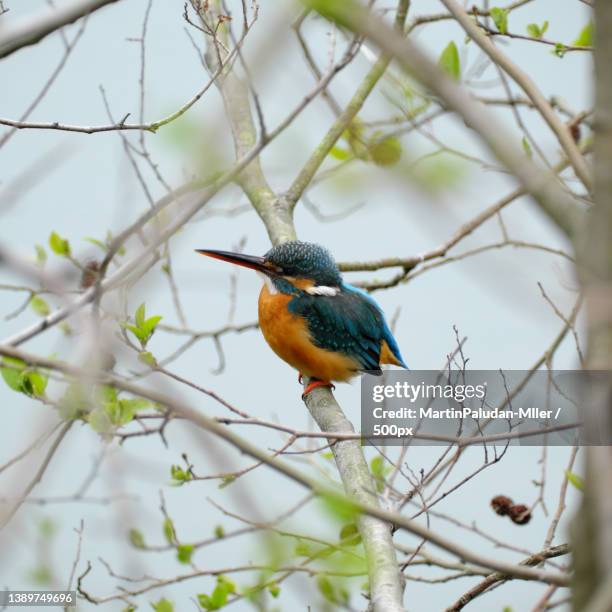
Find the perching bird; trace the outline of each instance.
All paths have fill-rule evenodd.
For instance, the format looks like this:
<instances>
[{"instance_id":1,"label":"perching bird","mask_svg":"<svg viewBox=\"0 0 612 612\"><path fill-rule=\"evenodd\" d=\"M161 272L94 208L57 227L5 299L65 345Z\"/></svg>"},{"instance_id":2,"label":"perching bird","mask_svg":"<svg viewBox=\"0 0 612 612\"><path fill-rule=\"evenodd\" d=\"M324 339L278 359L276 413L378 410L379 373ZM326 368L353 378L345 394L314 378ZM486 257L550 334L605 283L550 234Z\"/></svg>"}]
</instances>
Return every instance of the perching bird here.
<instances>
[{"instance_id":1,"label":"perching bird","mask_svg":"<svg viewBox=\"0 0 612 612\"><path fill-rule=\"evenodd\" d=\"M261 257L217 250L197 249L198 253L255 270L262 274L265 282L259 297L259 323L265 339L277 355L296 369L311 380L304 391L303 398L317 386L333 386L330 381L345 381L363 371L381 375L380 364L390 364L406 368L398 346L377 303L365 292L344 282L332 256L325 248L313 243L290 241L274 247Z\"/></svg>"}]
</instances>

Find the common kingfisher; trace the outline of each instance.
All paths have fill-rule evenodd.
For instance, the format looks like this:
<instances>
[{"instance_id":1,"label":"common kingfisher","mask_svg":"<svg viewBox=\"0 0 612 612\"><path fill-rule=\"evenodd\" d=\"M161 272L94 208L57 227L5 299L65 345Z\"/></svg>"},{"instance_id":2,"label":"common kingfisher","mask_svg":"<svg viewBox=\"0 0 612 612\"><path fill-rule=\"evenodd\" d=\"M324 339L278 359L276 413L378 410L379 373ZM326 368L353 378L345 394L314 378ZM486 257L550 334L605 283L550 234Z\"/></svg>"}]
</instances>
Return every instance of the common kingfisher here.
<instances>
[{"instance_id":1,"label":"common kingfisher","mask_svg":"<svg viewBox=\"0 0 612 612\"><path fill-rule=\"evenodd\" d=\"M218 250L196 249L200 254L255 270L263 276L264 284L259 296L258 307L259 324L265 339L275 353L299 372L310 379L303 397L319 386L333 387L330 381L345 381L363 371L381 375L381 364L390 364L406 368L398 346L379 306L365 291L344 282L332 255L322 246L308 242L290 241L273 247L262 257Z\"/></svg>"}]
</instances>

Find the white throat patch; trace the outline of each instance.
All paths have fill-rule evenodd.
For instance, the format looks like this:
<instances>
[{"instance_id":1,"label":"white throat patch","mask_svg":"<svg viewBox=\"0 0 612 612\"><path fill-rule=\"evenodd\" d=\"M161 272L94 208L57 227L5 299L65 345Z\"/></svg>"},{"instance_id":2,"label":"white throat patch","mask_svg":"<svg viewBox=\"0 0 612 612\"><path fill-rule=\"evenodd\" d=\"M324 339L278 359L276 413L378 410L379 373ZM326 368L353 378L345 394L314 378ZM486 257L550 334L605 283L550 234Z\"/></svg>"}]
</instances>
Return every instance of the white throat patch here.
<instances>
[{"instance_id":1,"label":"white throat patch","mask_svg":"<svg viewBox=\"0 0 612 612\"><path fill-rule=\"evenodd\" d=\"M256 272L263 280L268 290L268 291L271 295L278 294L279 292L270 278L266 275L260 272Z\"/></svg>"},{"instance_id":2,"label":"white throat patch","mask_svg":"<svg viewBox=\"0 0 612 612\"><path fill-rule=\"evenodd\" d=\"M311 295L334 296L338 294L339 288L335 287L325 286L315 286L307 287L306 292Z\"/></svg>"}]
</instances>

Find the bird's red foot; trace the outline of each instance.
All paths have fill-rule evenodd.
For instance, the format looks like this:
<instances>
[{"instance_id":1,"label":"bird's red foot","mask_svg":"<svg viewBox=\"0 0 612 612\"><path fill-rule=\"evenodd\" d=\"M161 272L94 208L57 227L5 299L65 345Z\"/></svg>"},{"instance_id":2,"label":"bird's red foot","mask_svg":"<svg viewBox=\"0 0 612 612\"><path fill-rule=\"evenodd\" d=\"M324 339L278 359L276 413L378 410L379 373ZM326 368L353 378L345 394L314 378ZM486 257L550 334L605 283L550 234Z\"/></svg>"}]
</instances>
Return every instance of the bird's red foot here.
<instances>
[{"instance_id":1,"label":"bird's red foot","mask_svg":"<svg viewBox=\"0 0 612 612\"><path fill-rule=\"evenodd\" d=\"M307 386L304 391L302 395L302 399L305 399L307 395L317 387L325 386L331 388L332 390L336 388L331 382L313 379Z\"/></svg>"}]
</instances>

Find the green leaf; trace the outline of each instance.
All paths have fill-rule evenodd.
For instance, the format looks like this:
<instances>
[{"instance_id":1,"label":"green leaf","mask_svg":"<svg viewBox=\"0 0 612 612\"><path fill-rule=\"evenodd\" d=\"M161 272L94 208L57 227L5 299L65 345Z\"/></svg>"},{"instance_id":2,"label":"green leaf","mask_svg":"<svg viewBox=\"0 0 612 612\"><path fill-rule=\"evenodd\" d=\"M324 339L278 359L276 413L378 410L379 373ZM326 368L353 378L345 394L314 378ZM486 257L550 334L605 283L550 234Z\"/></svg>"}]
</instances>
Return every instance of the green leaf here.
<instances>
[{"instance_id":1,"label":"green leaf","mask_svg":"<svg viewBox=\"0 0 612 612\"><path fill-rule=\"evenodd\" d=\"M268 590L270 594L273 598L277 598L280 594L281 590L279 586L276 582L273 582L268 585Z\"/></svg>"},{"instance_id":2,"label":"green leaf","mask_svg":"<svg viewBox=\"0 0 612 612\"><path fill-rule=\"evenodd\" d=\"M65 420L71 420L79 418L85 414L89 406L89 400L82 386L77 383L71 383L66 389L58 404L58 411L61 418Z\"/></svg>"},{"instance_id":3,"label":"green leaf","mask_svg":"<svg viewBox=\"0 0 612 612\"><path fill-rule=\"evenodd\" d=\"M117 391L114 387L107 385L101 385L95 389L96 397L96 403L102 405L93 412L105 412L108 419L108 424L101 414L94 415L94 421L92 425L95 429L101 433L105 433L111 430L112 426L116 426L124 424L122 417L122 413Z\"/></svg>"},{"instance_id":4,"label":"green leaf","mask_svg":"<svg viewBox=\"0 0 612 612\"><path fill-rule=\"evenodd\" d=\"M532 153L531 145L530 144L526 137L523 137L521 143L522 141L522 146L527 156L531 158L533 154Z\"/></svg>"},{"instance_id":5,"label":"green leaf","mask_svg":"<svg viewBox=\"0 0 612 612\"><path fill-rule=\"evenodd\" d=\"M146 341L146 333L138 327L127 323L121 323L122 327L131 331L141 344L144 344Z\"/></svg>"},{"instance_id":6,"label":"green leaf","mask_svg":"<svg viewBox=\"0 0 612 612\"><path fill-rule=\"evenodd\" d=\"M343 523L355 522L356 517L360 514L360 510L348 499L322 494L321 499L325 508L332 516Z\"/></svg>"},{"instance_id":7,"label":"green leaf","mask_svg":"<svg viewBox=\"0 0 612 612\"><path fill-rule=\"evenodd\" d=\"M35 371L29 371L22 374L21 386L24 393L33 397L40 397L44 396L48 381L48 377Z\"/></svg>"},{"instance_id":8,"label":"green leaf","mask_svg":"<svg viewBox=\"0 0 612 612\"><path fill-rule=\"evenodd\" d=\"M65 321L64 321L59 324L60 331L61 330L64 335L68 336L72 335L73 331L69 324Z\"/></svg>"},{"instance_id":9,"label":"green leaf","mask_svg":"<svg viewBox=\"0 0 612 612\"><path fill-rule=\"evenodd\" d=\"M178 484L182 484L187 481L191 480L192 476L190 472L186 470L184 470L181 466L177 465L172 465L170 470L172 479Z\"/></svg>"},{"instance_id":10,"label":"green leaf","mask_svg":"<svg viewBox=\"0 0 612 612\"><path fill-rule=\"evenodd\" d=\"M170 518L166 518L163 523L163 532L164 536L169 544L176 544L176 535L173 523Z\"/></svg>"},{"instance_id":11,"label":"green leaf","mask_svg":"<svg viewBox=\"0 0 612 612\"><path fill-rule=\"evenodd\" d=\"M320 592L325 599L333 603L337 603L337 600L334 587L330 580L326 576L322 575L317 578L317 586Z\"/></svg>"},{"instance_id":12,"label":"green leaf","mask_svg":"<svg viewBox=\"0 0 612 612\"><path fill-rule=\"evenodd\" d=\"M541 39L547 30L549 25L549 21L544 21L541 27L534 23L527 24L527 32L532 38Z\"/></svg>"},{"instance_id":13,"label":"green leaf","mask_svg":"<svg viewBox=\"0 0 612 612\"><path fill-rule=\"evenodd\" d=\"M380 493L384 489L385 483L385 475L389 472L390 466L387 466L382 456L378 455L371 460L370 465L377 489Z\"/></svg>"},{"instance_id":14,"label":"green leaf","mask_svg":"<svg viewBox=\"0 0 612 612\"><path fill-rule=\"evenodd\" d=\"M8 357L3 357L2 362L7 365L0 367L0 373L4 381L12 390L23 393L32 397L40 397L44 396L49 377L35 370L27 369L27 365L21 360ZM11 364L17 367L7 367Z\"/></svg>"},{"instance_id":15,"label":"green leaf","mask_svg":"<svg viewBox=\"0 0 612 612\"><path fill-rule=\"evenodd\" d=\"M142 330L146 332L150 338L160 320L164 317L160 316L154 316L149 318L140 326Z\"/></svg>"},{"instance_id":16,"label":"green leaf","mask_svg":"<svg viewBox=\"0 0 612 612\"><path fill-rule=\"evenodd\" d=\"M398 138L390 136L372 144L369 148L369 152L373 162L380 166L391 166L396 164L400 161L402 153L402 147Z\"/></svg>"},{"instance_id":17,"label":"green leaf","mask_svg":"<svg viewBox=\"0 0 612 612\"><path fill-rule=\"evenodd\" d=\"M182 563L186 564L190 563L192 554L194 550L194 545L184 544L177 547L177 560Z\"/></svg>"},{"instance_id":18,"label":"green leaf","mask_svg":"<svg viewBox=\"0 0 612 612\"><path fill-rule=\"evenodd\" d=\"M567 51L567 46L562 43L556 43L554 49L553 53L559 58L563 58L565 54Z\"/></svg>"},{"instance_id":19,"label":"green leaf","mask_svg":"<svg viewBox=\"0 0 612 612\"><path fill-rule=\"evenodd\" d=\"M211 596L211 602L214 607L212 609L219 609L227 603L228 595L236 592L235 584L231 581L222 575L220 575L217 580L217 584Z\"/></svg>"},{"instance_id":20,"label":"green leaf","mask_svg":"<svg viewBox=\"0 0 612 612\"><path fill-rule=\"evenodd\" d=\"M508 9L505 9L497 7L493 7L490 11L491 16L498 30L502 34L506 34L508 30L508 17L509 13Z\"/></svg>"},{"instance_id":21,"label":"green leaf","mask_svg":"<svg viewBox=\"0 0 612 612\"><path fill-rule=\"evenodd\" d=\"M348 546L356 546L361 542L361 538L357 527L355 523L348 523L341 528L340 532L340 536L341 544Z\"/></svg>"},{"instance_id":22,"label":"green leaf","mask_svg":"<svg viewBox=\"0 0 612 612\"><path fill-rule=\"evenodd\" d=\"M58 255L63 256L70 256L70 249L69 241L61 237L54 231L50 234L49 241L49 245L52 251Z\"/></svg>"},{"instance_id":23,"label":"green leaf","mask_svg":"<svg viewBox=\"0 0 612 612\"><path fill-rule=\"evenodd\" d=\"M174 607L172 603L168 600L163 598L156 603L152 603L150 604L155 612L174 612Z\"/></svg>"},{"instance_id":24,"label":"green leaf","mask_svg":"<svg viewBox=\"0 0 612 612\"><path fill-rule=\"evenodd\" d=\"M350 28L351 26L349 17L356 7L354 0L307 0L306 4L312 9L320 14L327 19L340 25Z\"/></svg>"},{"instance_id":25,"label":"green leaf","mask_svg":"<svg viewBox=\"0 0 612 612\"><path fill-rule=\"evenodd\" d=\"M228 590L228 592L232 594L236 593L236 587L235 583L224 575L219 575L218 577L218 581L219 583L223 583Z\"/></svg>"},{"instance_id":26,"label":"green leaf","mask_svg":"<svg viewBox=\"0 0 612 612\"><path fill-rule=\"evenodd\" d=\"M101 385L96 389L97 395L102 403L109 402L116 402L118 398L118 394L117 389L109 385Z\"/></svg>"},{"instance_id":27,"label":"green leaf","mask_svg":"<svg viewBox=\"0 0 612 612\"><path fill-rule=\"evenodd\" d=\"M221 525L216 525L214 529L214 534L216 538L220 539L224 537L225 535L225 531L223 526Z\"/></svg>"},{"instance_id":28,"label":"green leaf","mask_svg":"<svg viewBox=\"0 0 612 612\"><path fill-rule=\"evenodd\" d=\"M154 316L146 319L145 303L142 303L135 312L135 326L128 323L122 323L121 325L133 333L139 341L142 347L144 348L154 332L157 325L162 318L161 316Z\"/></svg>"},{"instance_id":29,"label":"green leaf","mask_svg":"<svg viewBox=\"0 0 612 612\"><path fill-rule=\"evenodd\" d=\"M236 480L236 476L232 475L228 475L223 477L220 484L218 486L219 490L225 488L230 485Z\"/></svg>"},{"instance_id":30,"label":"green leaf","mask_svg":"<svg viewBox=\"0 0 612 612\"><path fill-rule=\"evenodd\" d=\"M531 23L527 25L527 32L530 37L538 39L542 36L540 29L538 25L534 23Z\"/></svg>"},{"instance_id":31,"label":"green leaf","mask_svg":"<svg viewBox=\"0 0 612 612\"><path fill-rule=\"evenodd\" d=\"M143 363L152 367L157 367L157 360L151 352L147 351L143 351L139 353L139 360Z\"/></svg>"},{"instance_id":32,"label":"green leaf","mask_svg":"<svg viewBox=\"0 0 612 612\"><path fill-rule=\"evenodd\" d=\"M376 455L371 461L370 466L373 476L384 477L384 461L381 455Z\"/></svg>"},{"instance_id":33,"label":"green leaf","mask_svg":"<svg viewBox=\"0 0 612 612\"><path fill-rule=\"evenodd\" d=\"M210 607L212 606L211 599L208 594L202 594L197 594L197 597L199 605L206 610L210 610L214 608Z\"/></svg>"},{"instance_id":34,"label":"green leaf","mask_svg":"<svg viewBox=\"0 0 612 612\"><path fill-rule=\"evenodd\" d=\"M226 605L228 599L228 595L236 592L235 584L224 576L220 575L217 579L217 583L213 592L210 596L206 594L198 594L197 596L200 606L207 610L217 610Z\"/></svg>"},{"instance_id":35,"label":"green leaf","mask_svg":"<svg viewBox=\"0 0 612 612\"><path fill-rule=\"evenodd\" d=\"M108 402L103 405L103 408L109 418L110 422L113 426L119 426L121 423L121 412L119 402L115 401L116 402Z\"/></svg>"},{"instance_id":36,"label":"green leaf","mask_svg":"<svg viewBox=\"0 0 612 612\"><path fill-rule=\"evenodd\" d=\"M142 532L137 529L133 528L129 530L129 538L130 542L135 548L140 549L145 548L145 541Z\"/></svg>"},{"instance_id":37,"label":"green leaf","mask_svg":"<svg viewBox=\"0 0 612 612\"><path fill-rule=\"evenodd\" d=\"M349 145L352 155L357 158L365 161L369 161L369 154L365 134L365 129L363 123L358 119L354 119L343 132L342 137Z\"/></svg>"},{"instance_id":38,"label":"green leaf","mask_svg":"<svg viewBox=\"0 0 612 612\"><path fill-rule=\"evenodd\" d=\"M330 151L329 155L334 158L338 160L344 161L349 159L353 156L350 151L340 147L334 145Z\"/></svg>"},{"instance_id":39,"label":"green leaf","mask_svg":"<svg viewBox=\"0 0 612 612\"><path fill-rule=\"evenodd\" d=\"M121 399L120 404L123 409L129 410L135 413L150 407L152 402L144 398L132 398L130 399Z\"/></svg>"},{"instance_id":40,"label":"green leaf","mask_svg":"<svg viewBox=\"0 0 612 612\"><path fill-rule=\"evenodd\" d=\"M137 309L135 313L135 319L136 325L137 327L142 329L145 321L145 303L142 303Z\"/></svg>"},{"instance_id":41,"label":"green leaf","mask_svg":"<svg viewBox=\"0 0 612 612\"><path fill-rule=\"evenodd\" d=\"M100 248L107 253L108 249L107 245L103 242L99 240L92 237L86 237L84 240Z\"/></svg>"},{"instance_id":42,"label":"green leaf","mask_svg":"<svg viewBox=\"0 0 612 612\"><path fill-rule=\"evenodd\" d=\"M36 263L41 266L43 266L47 260L47 254L43 246L42 246L38 244L35 245L36 255Z\"/></svg>"},{"instance_id":43,"label":"green leaf","mask_svg":"<svg viewBox=\"0 0 612 612\"><path fill-rule=\"evenodd\" d=\"M47 302L40 296L34 295L30 301L30 306L35 313L40 316L43 317L47 316L50 312L50 308Z\"/></svg>"},{"instance_id":44,"label":"green leaf","mask_svg":"<svg viewBox=\"0 0 612 612\"><path fill-rule=\"evenodd\" d=\"M109 432L113 429L113 424L107 411L103 408L96 408L87 415L87 421L95 432L104 434Z\"/></svg>"},{"instance_id":45,"label":"green leaf","mask_svg":"<svg viewBox=\"0 0 612 612\"><path fill-rule=\"evenodd\" d=\"M148 400L141 398L136 398L132 399L122 399L118 401L119 412L118 425L123 425L132 421L137 412L146 408L151 404Z\"/></svg>"},{"instance_id":46,"label":"green leaf","mask_svg":"<svg viewBox=\"0 0 612 612\"><path fill-rule=\"evenodd\" d=\"M568 481L578 490L583 491L585 486L583 478L569 470L565 470L565 474Z\"/></svg>"},{"instance_id":47,"label":"green leaf","mask_svg":"<svg viewBox=\"0 0 612 612\"><path fill-rule=\"evenodd\" d=\"M294 550L294 555L301 557L307 557L311 556L313 552L308 543L301 540L296 543Z\"/></svg>"},{"instance_id":48,"label":"green leaf","mask_svg":"<svg viewBox=\"0 0 612 612\"><path fill-rule=\"evenodd\" d=\"M349 592L344 588L341 587L338 592L340 601L346 606L349 602L350 596Z\"/></svg>"},{"instance_id":49,"label":"green leaf","mask_svg":"<svg viewBox=\"0 0 612 612\"><path fill-rule=\"evenodd\" d=\"M459 55L457 47L454 41L451 41L442 52L438 61L439 66L452 77L459 80L461 75L461 71Z\"/></svg>"},{"instance_id":50,"label":"green leaf","mask_svg":"<svg viewBox=\"0 0 612 612\"><path fill-rule=\"evenodd\" d=\"M2 357L2 362L5 364L12 364L20 367L14 368L4 366L0 368L0 373L6 384L13 390L18 392L22 392L21 383L21 377L26 366L26 364L21 360L8 357Z\"/></svg>"},{"instance_id":51,"label":"green leaf","mask_svg":"<svg viewBox=\"0 0 612 612\"><path fill-rule=\"evenodd\" d=\"M585 47L592 46L593 42L593 24L590 20L589 22L581 31L579 35L573 42L573 46L580 46Z\"/></svg>"}]
</instances>

